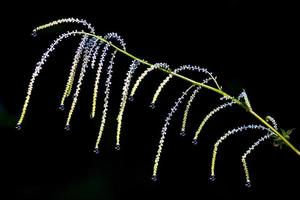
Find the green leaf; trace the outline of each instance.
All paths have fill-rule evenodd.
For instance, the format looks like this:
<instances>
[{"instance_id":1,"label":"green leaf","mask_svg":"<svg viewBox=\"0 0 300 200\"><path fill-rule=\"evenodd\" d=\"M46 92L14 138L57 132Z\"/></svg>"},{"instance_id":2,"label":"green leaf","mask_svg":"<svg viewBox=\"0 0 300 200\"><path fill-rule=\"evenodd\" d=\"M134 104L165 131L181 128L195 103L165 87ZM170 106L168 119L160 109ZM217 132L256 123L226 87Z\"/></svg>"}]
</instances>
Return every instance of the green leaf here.
<instances>
[{"instance_id":1,"label":"green leaf","mask_svg":"<svg viewBox=\"0 0 300 200\"><path fill-rule=\"evenodd\" d=\"M276 135L274 135L273 140L273 146L275 147L279 147L280 151L284 145L286 145L282 139ZM287 130L281 129L282 136L286 139L289 140L290 138L291 133L296 129L294 128L290 129Z\"/></svg>"}]
</instances>

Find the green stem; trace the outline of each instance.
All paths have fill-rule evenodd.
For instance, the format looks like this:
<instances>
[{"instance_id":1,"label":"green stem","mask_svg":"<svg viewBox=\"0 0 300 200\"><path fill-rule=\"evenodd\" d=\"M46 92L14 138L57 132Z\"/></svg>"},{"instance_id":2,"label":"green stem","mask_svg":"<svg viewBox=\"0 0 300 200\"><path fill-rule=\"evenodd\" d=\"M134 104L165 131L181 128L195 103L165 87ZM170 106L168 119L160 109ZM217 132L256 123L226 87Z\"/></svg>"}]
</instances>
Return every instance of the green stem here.
<instances>
[{"instance_id":1,"label":"green stem","mask_svg":"<svg viewBox=\"0 0 300 200\"><path fill-rule=\"evenodd\" d=\"M232 100L233 101L243 108L262 123L263 124L269 128L289 147L296 153L300 156L300 151L294 146L280 133L272 126L255 112L251 109L250 110L246 107L245 107L243 103L234 97L221 90L219 87L219 89L193 80L179 74L177 74L171 71L172 70L168 70L161 68L157 68L160 70L164 72L172 75L188 82L192 83L193 85L202 87L212 91ZM149 63L149 62L139 58L116 46L102 37L94 34L84 32L80 32L80 34L82 34L94 37L98 39L103 42L107 43L108 44L116 50L126 55L131 58L140 62L141 63L151 67L154 64Z\"/></svg>"}]
</instances>

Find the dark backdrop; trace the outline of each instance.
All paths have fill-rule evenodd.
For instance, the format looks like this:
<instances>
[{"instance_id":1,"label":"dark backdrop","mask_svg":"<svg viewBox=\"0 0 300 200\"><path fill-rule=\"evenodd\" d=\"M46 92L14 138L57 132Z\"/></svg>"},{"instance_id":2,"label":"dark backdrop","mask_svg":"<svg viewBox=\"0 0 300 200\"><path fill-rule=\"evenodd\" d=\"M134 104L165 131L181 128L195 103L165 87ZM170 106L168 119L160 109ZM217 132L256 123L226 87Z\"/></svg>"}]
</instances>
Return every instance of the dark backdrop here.
<instances>
[{"instance_id":1,"label":"dark backdrop","mask_svg":"<svg viewBox=\"0 0 300 200\"><path fill-rule=\"evenodd\" d=\"M125 38L129 52L152 63L165 61L173 67L185 64L205 66L214 73L225 90L236 96L245 87L255 110L263 116L272 115L283 129L297 128L299 124L298 81L299 51L298 6L285 3L241 1L218 1L194 3L155 3L151 1L142 1L136 4L111 2L75 2L68 4L43 2L38 4L14 3L2 7L7 13L2 12L0 81L1 143L1 179L3 192L9 192L9 199L128 199L178 198L191 199L199 198L268 197L293 197L298 194L300 158L286 146L281 150L274 148L270 141L259 147L249 158L249 168L253 186L247 189L244 185L244 177L240 157L249 145L262 135L259 131L230 138L220 149L217 162L215 184L208 181L213 143L227 130L240 124L257 122L240 109L236 108L222 112L208 122L201 135L197 147L191 144L192 135L203 117L218 104L218 96L203 90L194 103L187 129L187 135L184 139L179 136L183 105L175 115L169 130L160 164L158 181L154 183L150 180L152 172L152 165L164 120L170 107L188 84L180 80L173 80L162 94L155 110L149 109L148 105L156 88L165 75L160 72L153 73L143 84L138 92L134 102L128 104L124 118L121 152L114 151L116 121L123 79L131 60L119 54L114 71L111 101L105 131L98 156L93 151L101 115L101 106L103 94L103 76L97 117L92 121L89 116L94 71L88 71L69 134L64 131L66 113L58 110L59 101L62 94L78 39L69 40L62 44L51 57L37 80L22 131L17 132L14 127L22 106L33 67L45 49L56 36L69 28L77 26L61 26L40 32L36 38L29 36L34 27L62 17L75 17L84 18L95 26L98 34L102 35L108 32L117 32ZM299 129L291 137L292 144L300 146ZM199 80L198 75L187 73L185 75ZM71 105L68 100L67 108Z\"/></svg>"}]
</instances>

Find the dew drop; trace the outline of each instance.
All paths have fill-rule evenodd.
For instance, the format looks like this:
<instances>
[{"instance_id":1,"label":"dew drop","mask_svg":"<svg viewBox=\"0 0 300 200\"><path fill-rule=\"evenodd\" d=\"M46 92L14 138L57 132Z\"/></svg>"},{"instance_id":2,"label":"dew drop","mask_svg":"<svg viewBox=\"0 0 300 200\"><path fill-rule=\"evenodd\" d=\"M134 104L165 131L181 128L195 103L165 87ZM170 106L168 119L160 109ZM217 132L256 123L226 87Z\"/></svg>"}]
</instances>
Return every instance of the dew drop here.
<instances>
[{"instance_id":1,"label":"dew drop","mask_svg":"<svg viewBox=\"0 0 300 200\"><path fill-rule=\"evenodd\" d=\"M212 174L209 178L210 181L213 182L216 180L215 176L213 175Z\"/></svg>"},{"instance_id":2,"label":"dew drop","mask_svg":"<svg viewBox=\"0 0 300 200\"><path fill-rule=\"evenodd\" d=\"M151 178L152 181L155 182L157 181L157 176L153 175Z\"/></svg>"},{"instance_id":3,"label":"dew drop","mask_svg":"<svg viewBox=\"0 0 300 200\"><path fill-rule=\"evenodd\" d=\"M98 148L95 148L93 152L94 152L97 156L100 152Z\"/></svg>"},{"instance_id":4,"label":"dew drop","mask_svg":"<svg viewBox=\"0 0 300 200\"><path fill-rule=\"evenodd\" d=\"M15 128L16 128L16 130L20 131L22 128L21 124L17 124Z\"/></svg>"},{"instance_id":5,"label":"dew drop","mask_svg":"<svg viewBox=\"0 0 300 200\"><path fill-rule=\"evenodd\" d=\"M115 146L115 150L119 151L120 149L120 145L118 144Z\"/></svg>"},{"instance_id":6,"label":"dew drop","mask_svg":"<svg viewBox=\"0 0 300 200\"><path fill-rule=\"evenodd\" d=\"M152 103L148 106L152 109L155 109L155 105L156 104Z\"/></svg>"},{"instance_id":7,"label":"dew drop","mask_svg":"<svg viewBox=\"0 0 300 200\"><path fill-rule=\"evenodd\" d=\"M63 104L62 103L59 107L59 110L64 111L64 109L65 109Z\"/></svg>"},{"instance_id":8,"label":"dew drop","mask_svg":"<svg viewBox=\"0 0 300 200\"><path fill-rule=\"evenodd\" d=\"M181 131L180 134L180 136L184 137L186 135L185 131Z\"/></svg>"},{"instance_id":9,"label":"dew drop","mask_svg":"<svg viewBox=\"0 0 300 200\"><path fill-rule=\"evenodd\" d=\"M134 101L134 97L133 96L129 96L128 99L129 101L133 102Z\"/></svg>"},{"instance_id":10,"label":"dew drop","mask_svg":"<svg viewBox=\"0 0 300 200\"><path fill-rule=\"evenodd\" d=\"M199 142L195 139L193 139L192 143L193 145L197 145L198 143Z\"/></svg>"},{"instance_id":11,"label":"dew drop","mask_svg":"<svg viewBox=\"0 0 300 200\"><path fill-rule=\"evenodd\" d=\"M36 31L32 31L31 35L32 37L36 37L37 36L37 32Z\"/></svg>"},{"instance_id":12,"label":"dew drop","mask_svg":"<svg viewBox=\"0 0 300 200\"><path fill-rule=\"evenodd\" d=\"M248 180L245 184L246 187L249 188L251 187L251 182L249 181Z\"/></svg>"},{"instance_id":13,"label":"dew drop","mask_svg":"<svg viewBox=\"0 0 300 200\"><path fill-rule=\"evenodd\" d=\"M90 117L91 120L92 118L93 120L94 116L91 112Z\"/></svg>"},{"instance_id":14,"label":"dew drop","mask_svg":"<svg viewBox=\"0 0 300 200\"><path fill-rule=\"evenodd\" d=\"M65 128L66 131L70 131L70 125L66 125Z\"/></svg>"}]
</instances>

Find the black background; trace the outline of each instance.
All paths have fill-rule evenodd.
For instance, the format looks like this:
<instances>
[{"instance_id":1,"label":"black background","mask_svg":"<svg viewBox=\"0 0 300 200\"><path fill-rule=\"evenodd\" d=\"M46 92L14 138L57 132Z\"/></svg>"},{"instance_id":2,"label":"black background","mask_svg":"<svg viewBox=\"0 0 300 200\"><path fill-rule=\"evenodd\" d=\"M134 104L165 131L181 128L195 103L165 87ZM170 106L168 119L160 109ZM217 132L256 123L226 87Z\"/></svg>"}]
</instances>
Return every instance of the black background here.
<instances>
[{"instance_id":1,"label":"black background","mask_svg":"<svg viewBox=\"0 0 300 200\"><path fill-rule=\"evenodd\" d=\"M94 155L93 149L101 115L102 98L100 98L96 119L90 121L89 116L94 71L88 72L73 119L70 134L63 131L66 113L58 111L58 104L64 88L73 54L79 41L78 38L64 42L51 57L36 82L29 108L21 132L17 132L14 127L22 106L33 67L52 40L59 34L76 26L59 26L52 29L41 31L35 39L30 36L31 30L38 25L64 17L77 17L86 19L95 26L98 34L103 35L108 32L118 32L126 41L129 52L152 63L165 61L173 67L188 64L204 66L216 74L225 91L236 96L245 87L255 110L263 116L272 115L283 129L299 128L298 79L299 54L298 6L283 2L239 1L218 1L194 3L155 3L151 1L142 1L138 3L98 2L63 3L15 4L2 6L7 13L2 12L0 85L1 121L1 179L3 192L9 192L9 199L125 199L182 198L186 199L203 198L240 198L265 196L271 198L280 197L291 198L298 193L300 159L294 152L285 147L281 150L274 148L270 141L259 147L249 158L249 168L253 186L249 189L244 186L244 178L240 157L247 148L262 135L259 131L230 138L220 149L216 170L216 183L208 182L212 149L215 141L227 130L242 124L257 122L238 107L219 114L208 123L199 139L199 145L195 146L191 144L192 135L203 117L218 104L218 96L203 90L196 100L189 120L187 136L183 139L179 135L183 106L175 115L169 130L159 168L159 180L154 183L150 180L161 127L171 105L188 84L180 80L173 80L160 97L156 110L147 108L156 88L165 75L157 71L147 78L138 92L134 102L128 104L124 120L121 151L114 151L116 121L123 78L131 60L119 54L114 69L112 93L106 128L100 148L100 155ZM299 129L291 137L292 143L299 147L300 142ZM185 74L199 81L198 74ZM100 97L103 97L103 75Z\"/></svg>"}]
</instances>

